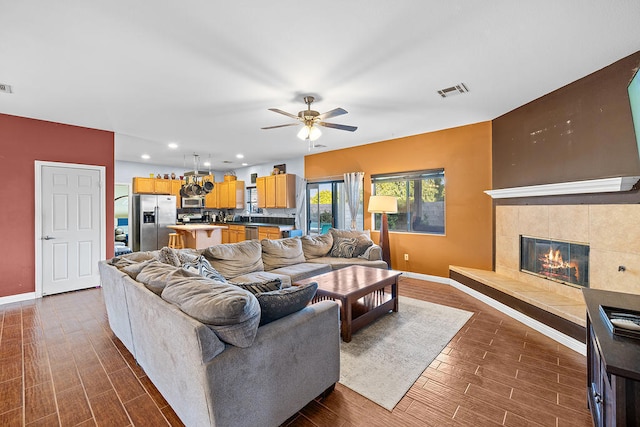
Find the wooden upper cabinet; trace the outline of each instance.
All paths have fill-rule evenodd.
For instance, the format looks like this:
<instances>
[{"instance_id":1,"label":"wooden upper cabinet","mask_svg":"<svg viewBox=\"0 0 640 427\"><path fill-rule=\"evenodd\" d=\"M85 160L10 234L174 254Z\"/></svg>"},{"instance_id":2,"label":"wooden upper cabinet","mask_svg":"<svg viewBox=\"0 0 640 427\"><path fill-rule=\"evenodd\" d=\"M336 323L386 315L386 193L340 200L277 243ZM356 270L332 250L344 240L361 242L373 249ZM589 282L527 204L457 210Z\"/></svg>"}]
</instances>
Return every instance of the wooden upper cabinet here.
<instances>
[{"instance_id":1,"label":"wooden upper cabinet","mask_svg":"<svg viewBox=\"0 0 640 427\"><path fill-rule=\"evenodd\" d=\"M155 182L155 194L171 194L172 188L172 180L166 179L156 179Z\"/></svg>"},{"instance_id":2,"label":"wooden upper cabinet","mask_svg":"<svg viewBox=\"0 0 640 427\"><path fill-rule=\"evenodd\" d=\"M276 178L276 207L281 208L295 208L296 204L296 176L293 174L280 174L275 176Z\"/></svg>"},{"instance_id":3,"label":"wooden upper cabinet","mask_svg":"<svg viewBox=\"0 0 640 427\"><path fill-rule=\"evenodd\" d=\"M245 200L244 196L245 190L244 181L229 181L229 208L238 209L244 209Z\"/></svg>"},{"instance_id":4,"label":"wooden upper cabinet","mask_svg":"<svg viewBox=\"0 0 640 427\"><path fill-rule=\"evenodd\" d=\"M296 174L279 174L256 178L256 182L258 201L258 207L263 208L296 208Z\"/></svg>"},{"instance_id":5,"label":"wooden upper cabinet","mask_svg":"<svg viewBox=\"0 0 640 427\"><path fill-rule=\"evenodd\" d=\"M276 204L276 175L270 175L266 177L265 184L265 208L273 208L277 207Z\"/></svg>"},{"instance_id":6,"label":"wooden upper cabinet","mask_svg":"<svg viewBox=\"0 0 640 427\"><path fill-rule=\"evenodd\" d=\"M266 206L266 177L257 177L256 180L257 202L257 207L260 208L265 208Z\"/></svg>"},{"instance_id":7,"label":"wooden upper cabinet","mask_svg":"<svg viewBox=\"0 0 640 427\"><path fill-rule=\"evenodd\" d=\"M178 180L172 180L171 183L171 195L175 195L176 197L176 206L177 208L181 208L181 201L180 190L182 186L183 182L184 181Z\"/></svg>"},{"instance_id":8,"label":"wooden upper cabinet","mask_svg":"<svg viewBox=\"0 0 640 427\"><path fill-rule=\"evenodd\" d=\"M219 202L218 198L220 183L215 183L214 176L209 175L204 178L205 181L209 181L214 183L214 187L212 191L205 195L205 208L219 208Z\"/></svg>"},{"instance_id":9,"label":"wooden upper cabinet","mask_svg":"<svg viewBox=\"0 0 640 427\"><path fill-rule=\"evenodd\" d=\"M229 206L229 182L221 182L217 184L218 188L218 208L228 208Z\"/></svg>"},{"instance_id":10,"label":"wooden upper cabinet","mask_svg":"<svg viewBox=\"0 0 640 427\"><path fill-rule=\"evenodd\" d=\"M244 196L244 181L239 181L227 181L216 183L217 191L218 208L237 209L243 209L245 201Z\"/></svg>"},{"instance_id":11,"label":"wooden upper cabinet","mask_svg":"<svg viewBox=\"0 0 640 427\"><path fill-rule=\"evenodd\" d=\"M153 194L155 191L155 178L151 178L133 177L133 186L132 193L142 193Z\"/></svg>"},{"instance_id":12,"label":"wooden upper cabinet","mask_svg":"<svg viewBox=\"0 0 640 427\"><path fill-rule=\"evenodd\" d=\"M160 194L172 194L172 184L173 180L165 179L150 178L138 177L133 177L133 193Z\"/></svg>"}]
</instances>

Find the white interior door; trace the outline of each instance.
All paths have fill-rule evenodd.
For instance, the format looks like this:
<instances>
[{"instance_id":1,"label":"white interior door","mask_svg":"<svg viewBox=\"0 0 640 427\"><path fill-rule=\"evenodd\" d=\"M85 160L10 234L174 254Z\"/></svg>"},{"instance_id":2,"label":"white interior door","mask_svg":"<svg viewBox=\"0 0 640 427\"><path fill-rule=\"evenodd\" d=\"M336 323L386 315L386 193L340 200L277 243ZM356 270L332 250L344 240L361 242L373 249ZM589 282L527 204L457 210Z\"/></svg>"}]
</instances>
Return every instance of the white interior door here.
<instances>
[{"instance_id":1,"label":"white interior door","mask_svg":"<svg viewBox=\"0 0 640 427\"><path fill-rule=\"evenodd\" d=\"M90 166L84 168L79 165L59 166L41 165L40 170L40 236L36 235L36 240L40 242L41 278L42 295L47 295L98 286L100 283L97 265L102 256L101 227L101 214L103 210L101 198L101 170Z\"/></svg>"}]
</instances>

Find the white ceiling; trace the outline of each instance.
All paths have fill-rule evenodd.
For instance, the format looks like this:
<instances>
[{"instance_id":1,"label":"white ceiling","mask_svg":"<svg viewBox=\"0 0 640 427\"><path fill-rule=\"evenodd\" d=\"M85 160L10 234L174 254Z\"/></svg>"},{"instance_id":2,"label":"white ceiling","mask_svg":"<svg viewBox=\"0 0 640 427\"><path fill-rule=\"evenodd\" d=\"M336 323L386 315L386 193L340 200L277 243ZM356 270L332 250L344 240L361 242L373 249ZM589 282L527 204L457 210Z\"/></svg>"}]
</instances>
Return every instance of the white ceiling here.
<instances>
[{"instance_id":1,"label":"white ceiling","mask_svg":"<svg viewBox=\"0 0 640 427\"><path fill-rule=\"evenodd\" d=\"M296 138L298 126L262 131L263 126L290 123L289 118L267 110L270 106L294 113L305 108L301 97L312 93L318 100L312 105L321 113L340 106L350 113L327 121L358 126L356 133L324 128L319 150L331 150L489 120L640 50L640 0L449 0L365 0L309 2L286 0L263 1L175 0L134 1L116 0L36 0L30 1L0 0L0 83L12 85L13 94L0 94L0 112L116 132L116 160L141 161L140 154L149 153L151 164L191 166L193 152L212 159L215 171L241 167L234 155L242 153L249 164L261 164L307 155L307 143ZM464 81L470 92L444 99L436 91ZM169 141L179 143L177 151L166 148Z\"/></svg>"}]
</instances>

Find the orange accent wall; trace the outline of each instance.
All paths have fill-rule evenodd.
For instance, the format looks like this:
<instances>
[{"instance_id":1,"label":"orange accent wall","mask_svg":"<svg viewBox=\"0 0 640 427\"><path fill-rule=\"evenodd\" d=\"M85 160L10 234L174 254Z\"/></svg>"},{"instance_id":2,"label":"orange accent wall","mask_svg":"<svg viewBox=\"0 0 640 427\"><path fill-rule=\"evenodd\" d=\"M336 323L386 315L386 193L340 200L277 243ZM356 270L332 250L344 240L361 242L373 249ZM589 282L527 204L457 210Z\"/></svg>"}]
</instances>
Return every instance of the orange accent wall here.
<instances>
[{"instance_id":1,"label":"orange accent wall","mask_svg":"<svg viewBox=\"0 0 640 427\"><path fill-rule=\"evenodd\" d=\"M0 114L0 223L2 223L2 255L0 259L0 297L35 292L35 199L34 195L35 183L35 160L106 166L106 233L105 239L107 257L113 256L114 246L113 232L114 204L108 202L113 200L114 186L114 136L113 132L85 128L32 119Z\"/></svg>"},{"instance_id":2,"label":"orange accent wall","mask_svg":"<svg viewBox=\"0 0 640 427\"><path fill-rule=\"evenodd\" d=\"M412 233L390 232L392 265L395 269L444 277L448 277L449 264L488 270L493 269L493 218L492 199L482 191L492 188L492 132L491 121L476 124L306 156L305 161L305 178L312 179L336 176L347 172L364 171L365 229L371 229L371 215L367 213L368 201L371 191L371 175L407 171L440 168L445 168L445 206L446 236L440 236ZM372 232L373 241L378 241L380 233ZM409 261L404 261L403 253L409 254Z\"/></svg>"}]
</instances>

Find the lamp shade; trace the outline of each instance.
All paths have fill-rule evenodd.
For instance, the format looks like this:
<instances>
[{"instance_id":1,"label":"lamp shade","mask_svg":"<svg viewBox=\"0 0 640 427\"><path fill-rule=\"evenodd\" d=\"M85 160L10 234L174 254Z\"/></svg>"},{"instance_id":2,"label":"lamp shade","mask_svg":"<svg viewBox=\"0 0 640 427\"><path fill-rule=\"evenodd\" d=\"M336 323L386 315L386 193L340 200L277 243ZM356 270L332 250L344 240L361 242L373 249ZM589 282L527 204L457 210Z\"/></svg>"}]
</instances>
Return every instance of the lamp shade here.
<instances>
[{"instance_id":1,"label":"lamp shade","mask_svg":"<svg viewBox=\"0 0 640 427\"><path fill-rule=\"evenodd\" d=\"M392 196L386 196L374 195L370 197L368 207L368 212L373 213L397 213L397 198Z\"/></svg>"}]
</instances>

